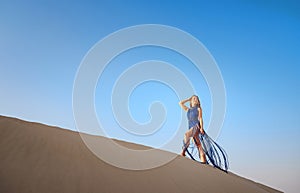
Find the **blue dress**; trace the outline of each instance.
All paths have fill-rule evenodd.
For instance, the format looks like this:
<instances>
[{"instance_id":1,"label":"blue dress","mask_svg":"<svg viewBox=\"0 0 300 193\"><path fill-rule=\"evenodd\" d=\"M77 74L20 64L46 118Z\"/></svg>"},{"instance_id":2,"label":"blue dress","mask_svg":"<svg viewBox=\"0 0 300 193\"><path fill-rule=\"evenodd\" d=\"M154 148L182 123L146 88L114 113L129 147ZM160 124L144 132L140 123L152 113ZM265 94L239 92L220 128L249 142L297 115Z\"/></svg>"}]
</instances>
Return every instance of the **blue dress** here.
<instances>
[{"instance_id":1,"label":"blue dress","mask_svg":"<svg viewBox=\"0 0 300 193\"><path fill-rule=\"evenodd\" d=\"M187 113L188 122L189 128L187 129L192 129L192 134L195 144L196 142L195 138L198 136L200 140L201 145L206 155L207 161L208 164L212 164L215 167L226 172L227 172L228 168L228 160L227 155L224 149L220 146L212 139L205 133L201 135L200 128L200 123L198 118L199 112L198 113L198 108L197 106L189 109ZM191 159L195 160L194 149L199 144L194 145L194 146L187 143L186 145L184 141L183 142L183 147L191 158Z\"/></svg>"},{"instance_id":2,"label":"blue dress","mask_svg":"<svg viewBox=\"0 0 300 193\"><path fill-rule=\"evenodd\" d=\"M200 123L198 117L199 116L198 107L196 106L197 107L193 107L188 110L187 114L189 129L192 128L193 128L193 137L196 132L198 128L196 127L199 126Z\"/></svg>"}]
</instances>

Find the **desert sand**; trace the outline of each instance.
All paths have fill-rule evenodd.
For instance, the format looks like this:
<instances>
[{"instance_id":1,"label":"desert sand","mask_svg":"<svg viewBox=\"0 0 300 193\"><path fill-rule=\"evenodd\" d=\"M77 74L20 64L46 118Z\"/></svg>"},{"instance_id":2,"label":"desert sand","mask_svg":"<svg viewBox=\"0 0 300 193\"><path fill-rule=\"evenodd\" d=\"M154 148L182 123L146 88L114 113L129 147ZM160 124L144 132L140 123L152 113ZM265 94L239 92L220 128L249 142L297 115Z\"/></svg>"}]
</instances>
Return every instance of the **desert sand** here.
<instances>
[{"instance_id":1,"label":"desert sand","mask_svg":"<svg viewBox=\"0 0 300 193\"><path fill-rule=\"evenodd\" d=\"M153 169L138 171L121 169L108 164L97 157L85 146L78 132L31 122L21 120L14 118L0 116L0 192L3 193L68 193L119 193L117 192L126 193L191 193L195 192L202 193L252 193L281 192L274 189L247 179L238 176L230 172L226 173L219 170L208 165L204 165L178 155L174 160L165 165ZM142 149L146 147L126 142L118 142L131 148ZM95 136L101 141L109 140L107 138Z\"/></svg>"}]
</instances>

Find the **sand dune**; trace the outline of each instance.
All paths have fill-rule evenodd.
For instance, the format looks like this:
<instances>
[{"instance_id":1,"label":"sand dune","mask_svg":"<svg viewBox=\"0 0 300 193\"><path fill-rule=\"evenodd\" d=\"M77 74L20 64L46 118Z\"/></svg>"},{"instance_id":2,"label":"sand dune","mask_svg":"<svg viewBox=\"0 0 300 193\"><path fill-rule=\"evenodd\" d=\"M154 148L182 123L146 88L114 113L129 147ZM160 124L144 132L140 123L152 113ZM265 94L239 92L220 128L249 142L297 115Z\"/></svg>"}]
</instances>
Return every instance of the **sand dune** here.
<instances>
[{"instance_id":1,"label":"sand dune","mask_svg":"<svg viewBox=\"0 0 300 193\"><path fill-rule=\"evenodd\" d=\"M18 119L0 116L0 192L3 193L56 193L60 192L65 193L97 193L101 192L106 193L122 192L127 193L180 193L184 192L188 193L199 192L207 193L211 192L216 193L252 193L280 192L271 188L240 177L231 173L226 173L207 165L202 165L186 158L179 156L171 162L163 166L150 170L136 171L120 169L110 165L97 158L85 145L82 141L78 132L62 129L41 124L23 121ZM145 147L125 142L120 142L133 148L142 149ZM103 137L97 137L101 140L109 140Z\"/></svg>"}]
</instances>

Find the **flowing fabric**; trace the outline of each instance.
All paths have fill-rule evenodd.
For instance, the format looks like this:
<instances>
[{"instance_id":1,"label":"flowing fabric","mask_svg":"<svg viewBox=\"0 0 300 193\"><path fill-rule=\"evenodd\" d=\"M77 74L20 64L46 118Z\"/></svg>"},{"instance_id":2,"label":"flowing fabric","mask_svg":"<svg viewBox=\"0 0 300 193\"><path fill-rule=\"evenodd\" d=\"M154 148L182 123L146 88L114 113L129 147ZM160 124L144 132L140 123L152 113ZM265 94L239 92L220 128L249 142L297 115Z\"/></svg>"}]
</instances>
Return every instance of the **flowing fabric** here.
<instances>
[{"instance_id":1,"label":"flowing fabric","mask_svg":"<svg viewBox=\"0 0 300 193\"><path fill-rule=\"evenodd\" d=\"M206 158L208 164L212 164L215 167L223 171L227 172L229 164L228 165L228 160L227 155L224 149L220 146L212 139L205 133L203 134L200 133L200 129L199 125L200 125L198 118L198 107L193 107L188 110L187 115L189 123L189 129L192 129L192 135L194 143L190 144L188 140L185 144L185 141L183 141L183 147L191 158L191 159L196 160L195 158L195 154L197 153L197 136L200 140L200 142L204 152L205 152ZM196 151L195 150L196 147Z\"/></svg>"}]
</instances>

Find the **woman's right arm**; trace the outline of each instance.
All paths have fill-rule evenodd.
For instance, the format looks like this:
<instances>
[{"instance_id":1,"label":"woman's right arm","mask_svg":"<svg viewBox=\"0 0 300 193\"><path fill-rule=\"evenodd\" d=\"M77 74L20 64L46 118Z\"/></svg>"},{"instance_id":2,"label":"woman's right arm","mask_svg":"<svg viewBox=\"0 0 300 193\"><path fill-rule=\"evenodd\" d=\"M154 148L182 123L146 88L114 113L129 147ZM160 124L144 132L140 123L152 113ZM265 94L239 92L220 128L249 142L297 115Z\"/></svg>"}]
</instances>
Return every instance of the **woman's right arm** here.
<instances>
[{"instance_id":1,"label":"woman's right arm","mask_svg":"<svg viewBox=\"0 0 300 193\"><path fill-rule=\"evenodd\" d=\"M186 111L188 111L189 108L185 105L185 103L190 101L192 99L190 98L183 100L179 102L179 104L181 107L182 108Z\"/></svg>"}]
</instances>

